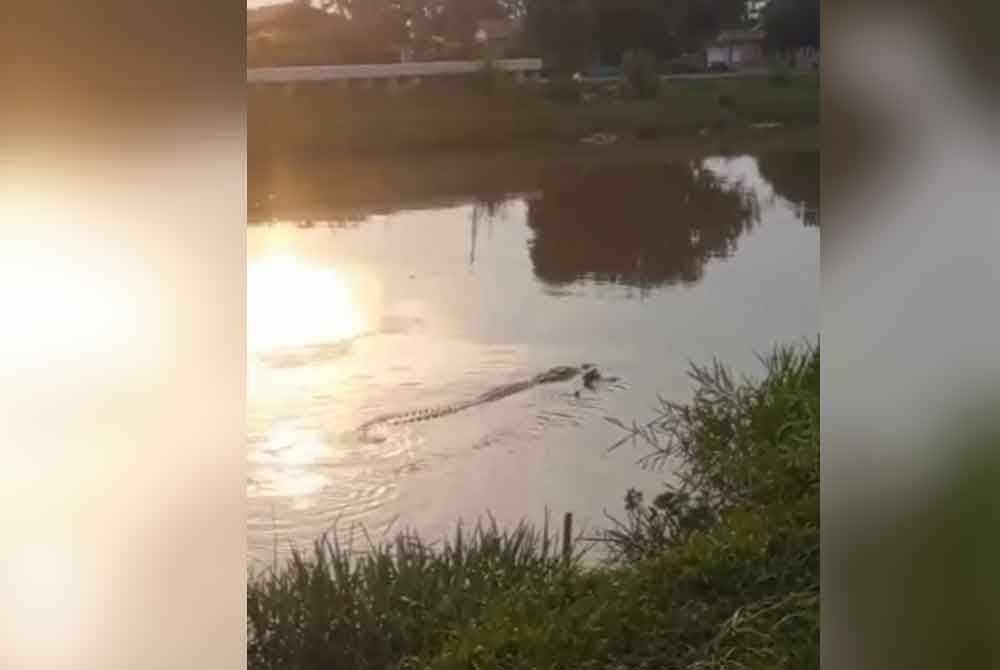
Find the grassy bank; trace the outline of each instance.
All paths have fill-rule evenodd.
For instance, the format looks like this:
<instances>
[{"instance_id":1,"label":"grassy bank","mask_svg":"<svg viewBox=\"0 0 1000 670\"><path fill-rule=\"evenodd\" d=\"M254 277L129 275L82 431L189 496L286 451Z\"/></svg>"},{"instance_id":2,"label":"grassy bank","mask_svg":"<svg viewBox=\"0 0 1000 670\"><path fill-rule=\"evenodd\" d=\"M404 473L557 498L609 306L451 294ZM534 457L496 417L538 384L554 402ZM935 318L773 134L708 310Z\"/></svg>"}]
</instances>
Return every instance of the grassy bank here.
<instances>
[{"instance_id":1,"label":"grassy bank","mask_svg":"<svg viewBox=\"0 0 1000 670\"><path fill-rule=\"evenodd\" d=\"M587 102L563 103L552 101L542 85L501 86L488 93L469 83L428 84L395 96L381 91L343 91L332 85L321 84L252 88L248 95L248 156L251 163L272 161L281 156L365 156L499 148L522 144L577 143L580 139L597 132L616 132L622 141L648 141L699 134L704 129L713 134L737 131L757 122L776 122L788 125L817 125L819 114L819 76L803 75L777 81L764 77L669 81L654 101L625 100L615 96L596 96Z\"/></svg>"},{"instance_id":2,"label":"grassy bank","mask_svg":"<svg viewBox=\"0 0 1000 670\"><path fill-rule=\"evenodd\" d=\"M507 532L488 524L434 547L409 534L352 559L346 549L328 541L318 543L313 553L297 556L273 573L257 576L248 585L248 667L258 668L818 668L819 525L819 349L780 349L766 359L763 379L738 382L720 365L692 369L696 394L688 404L665 404L650 421L627 428L623 445L634 442L652 468L670 462L680 481L647 503L639 492L628 491L624 515L603 536L612 557L599 565L560 561L553 536L525 525Z\"/></svg>"},{"instance_id":3,"label":"grassy bank","mask_svg":"<svg viewBox=\"0 0 1000 670\"><path fill-rule=\"evenodd\" d=\"M706 136L695 135L673 138L668 142L637 142L595 147L580 143L566 144L553 151L552 145L536 144L499 148L487 152L453 152L385 157L302 157L259 165L248 171L248 222L261 223L273 220L332 220L374 213L387 214L400 209L440 206L448 202L489 201L517 193L532 193L561 176L585 170L601 170L645 164L651 167L668 162L697 161L707 156L751 155L762 156L770 153L819 151L819 134L815 126Z\"/></svg>"}]
</instances>

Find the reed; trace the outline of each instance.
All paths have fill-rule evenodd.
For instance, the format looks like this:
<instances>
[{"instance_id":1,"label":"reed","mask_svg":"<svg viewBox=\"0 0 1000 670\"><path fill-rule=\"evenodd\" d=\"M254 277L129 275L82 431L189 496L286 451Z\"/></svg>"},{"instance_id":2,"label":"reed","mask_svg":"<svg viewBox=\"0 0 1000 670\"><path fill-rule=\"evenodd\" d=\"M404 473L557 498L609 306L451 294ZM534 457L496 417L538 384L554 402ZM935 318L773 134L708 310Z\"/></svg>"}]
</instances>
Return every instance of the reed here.
<instances>
[{"instance_id":1,"label":"reed","mask_svg":"<svg viewBox=\"0 0 1000 670\"><path fill-rule=\"evenodd\" d=\"M571 521L564 517L563 541L550 531L547 513L541 530L526 522L505 530L492 517L468 529L460 523L448 539L430 544L409 531L359 548L341 544L333 532L317 541L309 553L294 551L286 563L251 578L247 587L248 668L510 669L643 668L710 670L725 668L819 668L819 420L820 350L817 346L779 347L762 358L762 378L738 378L719 362L691 368L694 396L687 404L664 401L651 419L628 426L618 448L630 443L642 449L645 467L670 466L679 483L666 488L648 506L636 490L626 494L626 515L598 538L611 550L607 561L581 562L583 545L571 536Z\"/></svg>"}]
</instances>

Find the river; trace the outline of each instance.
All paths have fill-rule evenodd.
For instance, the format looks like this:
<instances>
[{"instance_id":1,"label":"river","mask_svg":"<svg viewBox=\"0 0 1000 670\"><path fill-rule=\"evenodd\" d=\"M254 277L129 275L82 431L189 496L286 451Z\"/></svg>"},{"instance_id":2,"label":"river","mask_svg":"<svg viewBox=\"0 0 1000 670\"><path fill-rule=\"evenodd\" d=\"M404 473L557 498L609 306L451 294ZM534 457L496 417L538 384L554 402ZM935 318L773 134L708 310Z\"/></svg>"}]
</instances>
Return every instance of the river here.
<instances>
[{"instance_id":1,"label":"river","mask_svg":"<svg viewBox=\"0 0 1000 670\"><path fill-rule=\"evenodd\" d=\"M578 530L606 526L605 512L619 515L627 488L653 490L671 473L642 471L634 462L642 453L629 447L607 451L622 434L606 417L628 422L650 416L658 396L679 401L690 396L689 361L708 362L714 355L742 372L758 372L756 356L781 342L815 341L819 331L819 158L817 152L797 150L574 165L538 171L479 194L411 187L390 203L348 202L342 187L310 200L290 186L297 178L270 179L267 188L251 185L247 248L248 548L252 569L329 531L359 542L362 528L374 539L393 528L411 528L432 539L447 533L458 519L475 520L488 512L504 523L573 511ZM360 435L356 427L378 415L465 401L499 385L524 380L555 366L576 366L590 362L619 381L586 388L578 379L540 385L433 420L380 427L377 441Z\"/></svg>"}]
</instances>

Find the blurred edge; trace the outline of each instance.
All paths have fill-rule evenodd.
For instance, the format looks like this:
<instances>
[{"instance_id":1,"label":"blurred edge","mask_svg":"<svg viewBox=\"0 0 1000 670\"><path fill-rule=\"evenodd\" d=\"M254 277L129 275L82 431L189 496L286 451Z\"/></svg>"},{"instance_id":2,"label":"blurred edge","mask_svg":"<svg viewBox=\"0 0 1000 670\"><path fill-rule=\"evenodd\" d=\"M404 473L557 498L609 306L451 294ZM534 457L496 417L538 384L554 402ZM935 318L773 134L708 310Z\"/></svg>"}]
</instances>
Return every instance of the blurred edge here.
<instances>
[{"instance_id":1,"label":"blurred edge","mask_svg":"<svg viewBox=\"0 0 1000 670\"><path fill-rule=\"evenodd\" d=\"M3 528L4 619L18 624L0 635L2 667L231 667L243 662L243 419L244 13L243 3L19 3L8 9L3 33L5 101L2 146L3 301L7 309L2 355L19 358L3 372ZM856 668L991 667L999 654L990 626L999 603L995 574L996 434L982 416L993 412L998 376L994 206L987 202L997 182L995 2L827 3L824 7L824 331L824 665ZM96 288L119 301L97 322L92 310L71 311ZM81 359L41 349L32 327L45 328L42 344L87 353Z\"/></svg>"},{"instance_id":2,"label":"blurred edge","mask_svg":"<svg viewBox=\"0 0 1000 670\"><path fill-rule=\"evenodd\" d=\"M240 2L21 2L5 3L0 39L3 110L0 114L0 405L0 621L0 668L245 668L245 413L244 409L245 141L245 5Z\"/></svg>"},{"instance_id":3,"label":"blurred edge","mask_svg":"<svg viewBox=\"0 0 1000 670\"><path fill-rule=\"evenodd\" d=\"M994 257L1000 235L993 198L1000 172L997 96L997 5L993 2L931 2L826 2L823 8L823 326L823 496L822 661L827 668L945 668L998 666L1000 647L993 632L998 607L996 517L1000 493L996 415L1000 377L1000 317L995 298L999 270Z\"/></svg>"}]
</instances>

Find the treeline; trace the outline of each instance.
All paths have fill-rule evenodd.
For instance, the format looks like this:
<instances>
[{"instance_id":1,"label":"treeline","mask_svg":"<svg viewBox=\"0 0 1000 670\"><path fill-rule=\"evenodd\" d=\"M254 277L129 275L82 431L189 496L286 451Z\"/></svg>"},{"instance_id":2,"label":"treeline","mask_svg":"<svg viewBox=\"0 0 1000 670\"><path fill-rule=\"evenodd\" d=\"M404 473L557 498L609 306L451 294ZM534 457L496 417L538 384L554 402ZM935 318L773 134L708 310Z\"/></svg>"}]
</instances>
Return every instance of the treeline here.
<instances>
[{"instance_id":1,"label":"treeline","mask_svg":"<svg viewBox=\"0 0 1000 670\"><path fill-rule=\"evenodd\" d=\"M513 35L503 35L502 46L504 56L541 56L552 69L571 71L598 64L618 66L625 51L638 48L649 50L662 60L700 51L705 43L725 29L764 27L774 47L819 46L819 0L297 0L290 4L249 11L247 31L249 65L342 64L481 57L487 48L477 43L474 35L483 21L516 25Z\"/></svg>"}]
</instances>

